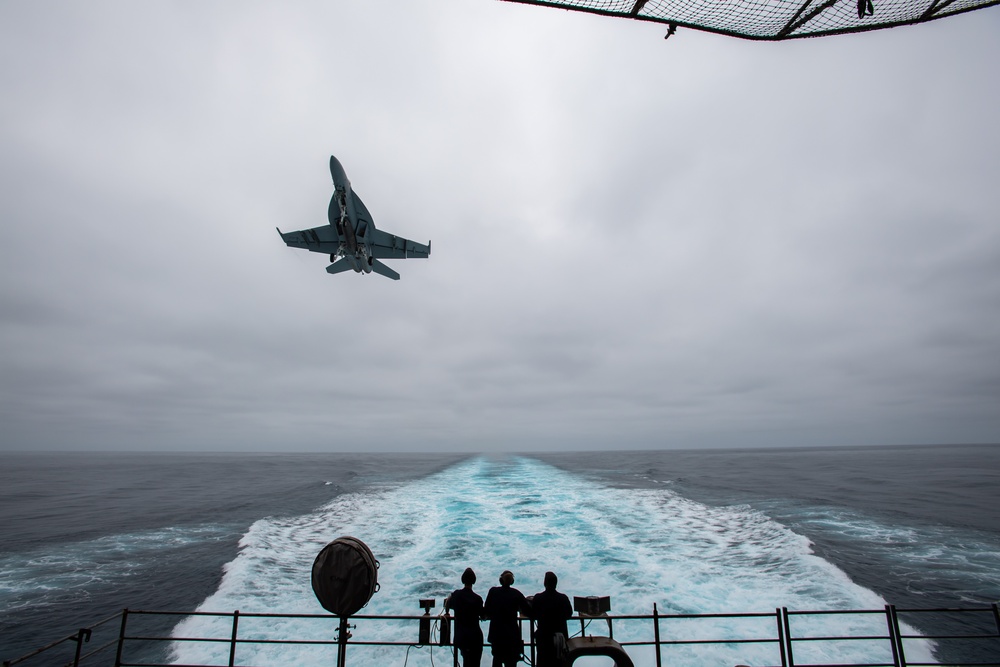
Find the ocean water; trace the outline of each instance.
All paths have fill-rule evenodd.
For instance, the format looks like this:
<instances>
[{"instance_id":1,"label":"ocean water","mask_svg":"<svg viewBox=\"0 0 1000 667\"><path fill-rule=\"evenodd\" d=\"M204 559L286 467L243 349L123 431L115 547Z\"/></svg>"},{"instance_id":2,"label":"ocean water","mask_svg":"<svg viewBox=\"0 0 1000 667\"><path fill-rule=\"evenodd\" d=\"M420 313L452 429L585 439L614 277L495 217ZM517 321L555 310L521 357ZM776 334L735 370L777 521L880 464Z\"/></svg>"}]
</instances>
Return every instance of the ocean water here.
<instances>
[{"instance_id":1,"label":"ocean water","mask_svg":"<svg viewBox=\"0 0 1000 667\"><path fill-rule=\"evenodd\" d=\"M773 612L776 607L804 610L878 609L888 602L903 607L948 607L990 604L1000 596L1000 447L580 453L537 456L207 455L7 455L0 477L0 658L9 659L124 608L323 614L310 588L311 563L325 543L343 534L365 540L380 561L380 589L362 614L417 614L419 598L442 598L457 586L461 570L470 565L480 574L477 589L484 594L502 569L513 570L524 593L538 592L546 569L559 573L561 590L571 595L610 595L615 614L650 614L654 602L662 613ZM892 661L884 644L844 642L797 649L796 660L815 663ZM772 648L729 645L705 653L671 648L670 664L775 664ZM332 660L329 647L247 646L237 656L241 664L324 664ZM330 640L333 626L304 620L265 623L241 620L241 636ZM831 616L812 626L793 620L795 634L884 634L884 618ZM427 649L350 647L350 665L424 663L434 658ZM229 646L179 641L164 645L158 658L189 664L227 662ZM229 637L230 620L193 616L161 619L163 634ZM998 659L996 642L968 655L947 643L913 642L911 660ZM413 628L359 620L355 640L407 639ZM671 625L672 637L722 636L733 630L728 620ZM627 641L652 639L649 623L618 621L614 637ZM907 619L908 632L940 632L942 628ZM649 650L630 650L638 667L654 664Z\"/></svg>"}]
</instances>

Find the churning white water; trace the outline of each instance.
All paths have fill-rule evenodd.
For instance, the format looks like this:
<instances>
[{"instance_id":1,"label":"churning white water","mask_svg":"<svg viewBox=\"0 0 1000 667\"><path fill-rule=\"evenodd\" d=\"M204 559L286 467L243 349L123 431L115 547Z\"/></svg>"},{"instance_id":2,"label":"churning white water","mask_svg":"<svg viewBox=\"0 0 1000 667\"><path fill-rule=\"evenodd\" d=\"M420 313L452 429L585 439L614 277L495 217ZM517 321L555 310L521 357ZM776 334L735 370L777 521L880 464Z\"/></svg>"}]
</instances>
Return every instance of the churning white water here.
<instances>
[{"instance_id":1,"label":"churning white water","mask_svg":"<svg viewBox=\"0 0 1000 667\"><path fill-rule=\"evenodd\" d=\"M419 614L418 598L442 598L459 586L460 573L470 565L479 575L477 589L483 596L504 568L515 572L515 585L528 595L539 591L545 570L557 572L561 590L570 595L611 595L613 614L651 614L655 602L660 613L773 612L777 606L800 610L839 609L880 609L886 603L874 593L854 584L842 571L812 553L808 540L748 506L713 507L687 500L668 489L623 489L606 487L534 459L473 459L413 482L342 495L311 513L302 516L260 519L244 535L238 557L227 565L219 589L205 600L199 611L324 613L310 587L311 564L322 547L337 536L352 535L366 542L380 561L380 590L361 614ZM779 664L775 645L729 645L696 648L668 647L669 664ZM804 663L891 662L889 643L858 641L797 645L795 658ZM240 638L333 640L336 622L304 619L240 619ZM662 622L663 639L775 635L774 619L739 624L730 619ZM237 662L241 664L333 664L335 646L239 645ZM819 621L792 620L795 635L885 635L884 616L828 616ZM350 646L349 665L430 664L430 649ZM173 659L182 664L227 663L229 645L178 641L173 648ZM415 625L359 620L352 640L417 641ZM175 628L174 637L230 637L231 619L192 615ZM617 621L613 632L619 641L652 640L651 621ZM648 667L655 660L649 648L629 649L637 667ZM930 660L929 647L917 646L910 660ZM432 658L450 665L450 655L438 647ZM594 622L587 632L601 635L606 628Z\"/></svg>"}]
</instances>

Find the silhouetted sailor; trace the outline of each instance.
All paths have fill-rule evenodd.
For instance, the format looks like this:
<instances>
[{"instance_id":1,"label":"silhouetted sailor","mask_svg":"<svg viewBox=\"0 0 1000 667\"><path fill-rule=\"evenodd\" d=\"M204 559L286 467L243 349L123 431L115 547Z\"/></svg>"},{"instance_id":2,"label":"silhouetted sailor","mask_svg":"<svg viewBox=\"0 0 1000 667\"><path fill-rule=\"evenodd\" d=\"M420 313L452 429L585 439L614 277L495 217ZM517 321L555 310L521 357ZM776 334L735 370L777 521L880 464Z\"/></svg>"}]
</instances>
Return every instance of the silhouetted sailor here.
<instances>
[{"instance_id":1,"label":"silhouetted sailor","mask_svg":"<svg viewBox=\"0 0 1000 667\"><path fill-rule=\"evenodd\" d=\"M530 608L523 594L512 586L515 577L509 570L505 570L499 577L500 586L491 588L487 596L484 608L484 616L490 619L488 638L493 656L493 667L515 667L523 651L523 641L517 619L519 610L528 616Z\"/></svg>"},{"instance_id":2,"label":"silhouetted sailor","mask_svg":"<svg viewBox=\"0 0 1000 667\"><path fill-rule=\"evenodd\" d=\"M533 596L531 603L531 616L536 622L535 638L537 655L536 667L556 667L560 662L557 641L565 651L565 643L568 636L567 621L573 614L572 606L568 597L556 590L557 576L552 572L546 572L544 576L544 591ZM555 635L562 635L558 640Z\"/></svg>"},{"instance_id":3,"label":"silhouetted sailor","mask_svg":"<svg viewBox=\"0 0 1000 667\"><path fill-rule=\"evenodd\" d=\"M462 654L464 667L480 667L484 641L480 623L483 616L484 604L482 598L473 591L472 587L476 580L476 576L472 568L467 568L462 575L461 580L464 587L453 592L445 601L445 607L451 609L454 613L455 622L454 645Z\"/></svg>"}]
</instances>

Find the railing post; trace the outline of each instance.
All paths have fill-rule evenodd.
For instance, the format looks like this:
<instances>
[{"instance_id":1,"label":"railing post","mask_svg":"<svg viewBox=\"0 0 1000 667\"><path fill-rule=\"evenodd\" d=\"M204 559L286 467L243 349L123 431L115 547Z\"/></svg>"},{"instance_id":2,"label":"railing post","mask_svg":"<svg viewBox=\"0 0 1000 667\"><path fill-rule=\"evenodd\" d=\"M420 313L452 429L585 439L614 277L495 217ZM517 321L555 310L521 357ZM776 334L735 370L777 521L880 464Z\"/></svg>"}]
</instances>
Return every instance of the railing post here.
<instances>
[{"instance_id":1,"label":"railing post","mask_svg":"<svg viewBox=\"0 0 1000 667\"><path fill-rule=\"evenodd\" d=\"M991 605L998 636L1000 636L1000 610L997 603L992 603Z\"/></svg>"},{"instance_id":2,"label":"railing post","mask_svg":"<svg viewBox=\"0 0 1000 667\"><path fill-rule=\"evenodd\" d=\"M529 633L530 655L531 664L536 665L536 646L535 625L534 621L529 619Z\"/></svg>"},{"instance_id":3,"label":"railing post","mask_svg":"<svg viewBox=\"0 0 1000 667\"><path fill-rule=\"evenodd\" d=\"M228 667L234 667L235 663L235 657L239 616L239 610L235 610L233 616L233 624L231 638L231 642Z\"/></svg>"},{"instance_id":4,"label":"railing post","mask_svg":"<svg viewBox=\"0 0 1000 667\"><path fill-rule=\"evenodd\" d=\"M794 661L792 645L792 637L790 629L789 616L787 609L788 608L782 607L781 610L782 623L784 628L787 658L787 663L786 667L794 667Z\"/></svg>"},{"instance_id":5,"label":"railing post","mask_svg":"<svg viewBox=\"0 0 1000 667\"><path fill-rule=\"evenodd\" d=\"M126 628L129 610L125 607L122 612L122 617L114 667L121 667L124 642L126 634Z\"/></svg>"},{"instance_id":6,"label":"railing post","mask_svg":"<svg viewBox=\"0 0 1000 667\"><path fill-rule=\"evenodd\" d=\"M906 661L902 635L900 631L898 617L895 605L887 605L891 620L892 626L892 631L895 635L895 639L898 652L898 667L906 667Z\"/></svg>"},{"instance_id":7,"label":"railing post","mask_svg":"<svg viewBox=\"0 0 1000 667\"><path fill-rule=\"evenodd\" d=\"M653 609L654 631L656 667L662 667L661 658L661 646L660 642L659 619L658 611L656 603L654 601Z\"/></svg>"},{"instance_id":8,"label":"railing post","mask_svg":"<svg viewBox=\"0 0 1000 667\"><path fill-rule=\"evenodd\" d=\"M788 667L786 653L785 642L786 642L781 610L780 608L776 608L776 619L781 665L783 667Z\"/></svg>"},{"instance_id":9,"label":"railing post","mask_svg":"<svg viewBox=\"0 0 1000 667\"><path fill-rule=\"evenodd\" d=\"M78 667L82 650L82 644L85 642L89 642L91 637L91 630L88 628L80 628L78 631L77 636L75 640L76 644L75 655L73 663L73 667Z\"/></svg>"},{"instance_id":10,"label":"railing post","mask_svg":"<svg viewBox=\"0 0 1000 667\"><path fill-rule=\"evenodd\" d=\"M899 648L900 640L898 636L898 630L893 620L892 607L888 603L885 607L886 618L893 657L893 663L895 667L900 667L899 652Z\"/></svg>"}]
</instances>

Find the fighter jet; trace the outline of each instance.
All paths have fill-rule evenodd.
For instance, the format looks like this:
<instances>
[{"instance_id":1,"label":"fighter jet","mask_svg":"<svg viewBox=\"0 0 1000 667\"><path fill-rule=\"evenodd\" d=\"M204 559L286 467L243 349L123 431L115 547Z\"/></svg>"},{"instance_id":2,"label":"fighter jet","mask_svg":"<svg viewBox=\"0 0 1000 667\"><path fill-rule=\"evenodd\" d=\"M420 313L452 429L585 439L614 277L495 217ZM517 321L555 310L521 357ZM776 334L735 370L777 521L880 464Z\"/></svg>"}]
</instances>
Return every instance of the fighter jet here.
<instances>
[{"instance_id":1,"label":"fighter jet","mask_svg":"<svg viewBox=\"0 0 1000 667\"><path fill-rule=\"evenodd\" d=\"M367 273L374 272L397 281L401 276L378 259L427 258L431 251L430 241L424 245L376 229L371 215L359 197L352 189L351 184L341 164L335 157L330 157L330 169L335 189L328 211L329 224L310 229L287 233L278 232L288 246L328 254L332 263L326 269L327 273L334 274L349 270Z\"/></svg>"}]
</instances>

